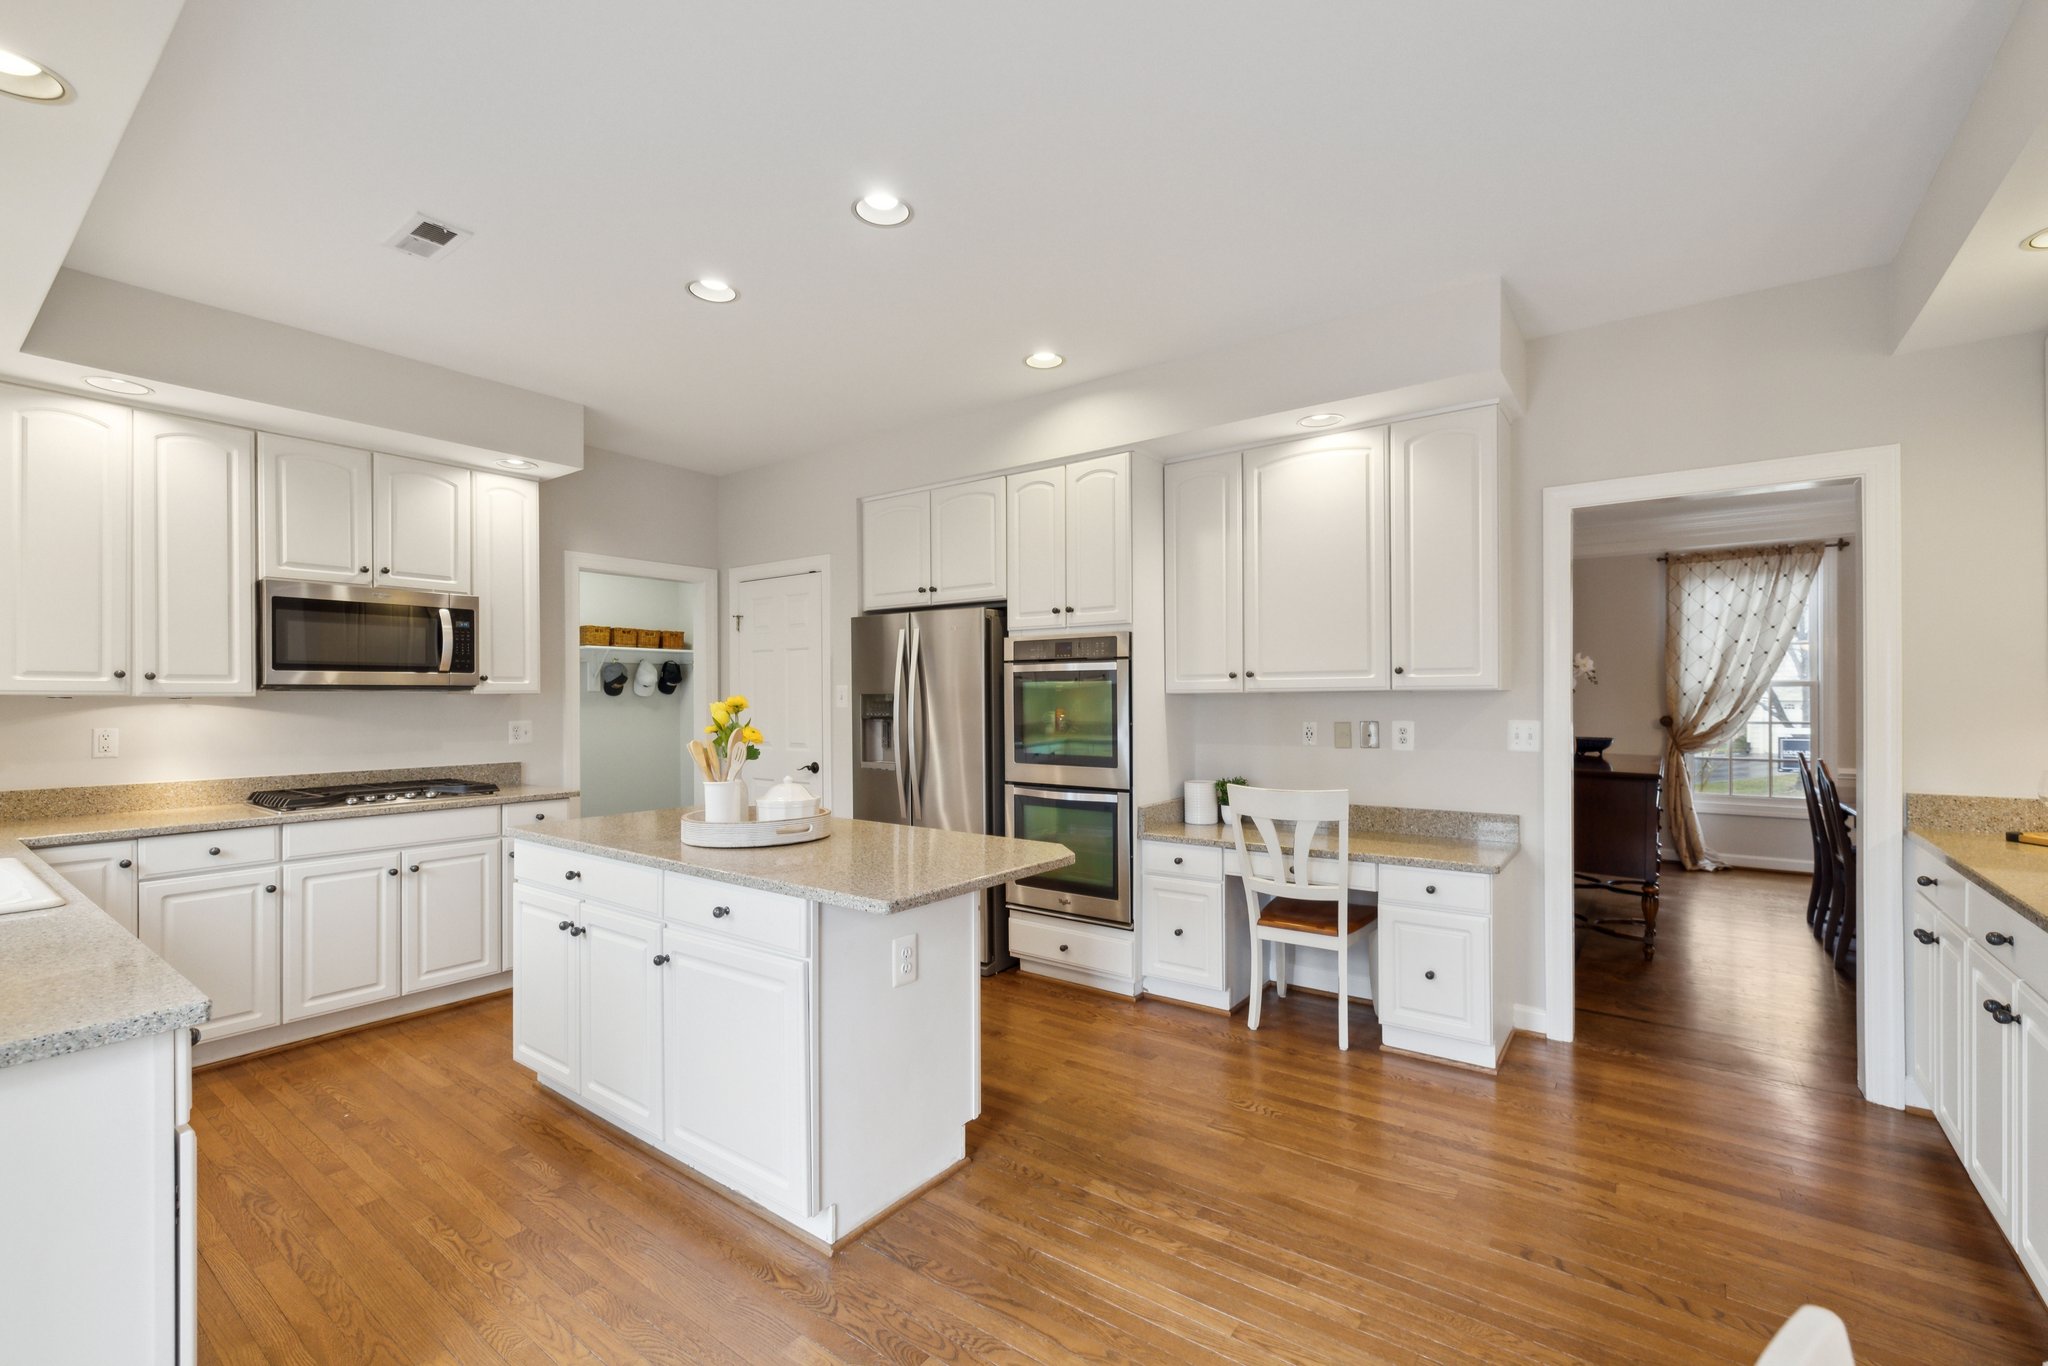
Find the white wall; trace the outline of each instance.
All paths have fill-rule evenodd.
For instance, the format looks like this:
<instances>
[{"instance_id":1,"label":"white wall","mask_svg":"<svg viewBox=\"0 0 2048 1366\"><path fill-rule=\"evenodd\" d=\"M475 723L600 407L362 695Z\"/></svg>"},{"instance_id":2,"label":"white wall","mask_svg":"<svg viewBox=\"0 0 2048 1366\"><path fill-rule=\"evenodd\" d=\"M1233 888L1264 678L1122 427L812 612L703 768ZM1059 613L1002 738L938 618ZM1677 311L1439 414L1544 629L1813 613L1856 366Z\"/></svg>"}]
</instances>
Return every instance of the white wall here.
<instances>
[{"instance_id":1,"label":"white wall","mask_svg":"<svg viewBox=\"0 0 2048 1366\"><path fill-rule=\"evenodd\" d=\"M673 656L619 647L602 655L584 652L584 676L571 682L579 691L581 815L594 816L686 805L695 793L694 770L684 761L685 723L695 721L697 679L690 673L674 694L637 695L632 684L633 667L644 658L657 666ZM705 590L704 586L650 578L585 572L581 574L579 623L685 631L694 642L700 621L694 602ZM590 666L615 657L630 670L625 690L616 697L589 686Z\"/></svg>"}]
</instances>

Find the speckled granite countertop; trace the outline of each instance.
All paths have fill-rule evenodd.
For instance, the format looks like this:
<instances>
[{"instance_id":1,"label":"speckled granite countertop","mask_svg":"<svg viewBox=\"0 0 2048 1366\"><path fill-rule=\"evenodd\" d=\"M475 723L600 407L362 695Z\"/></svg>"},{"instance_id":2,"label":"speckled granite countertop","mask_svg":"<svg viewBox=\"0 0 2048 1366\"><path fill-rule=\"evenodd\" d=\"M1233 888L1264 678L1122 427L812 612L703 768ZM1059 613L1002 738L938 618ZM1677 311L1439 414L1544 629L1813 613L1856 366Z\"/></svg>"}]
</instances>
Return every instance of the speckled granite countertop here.
<instances>
[{"instance_id":1,"label":"speckled granite countertop","mask_svg":"<svg viewBox=\"0 0 2048 1366\"><path fill-rule=\"evenodd\" d=\"M1519 851L1519 821L1513 816L1353 805L1350 834L1349 860L1494 875L1500 872ZM1222 824L1191 826L1182 822L1182 803L1173 801L1143 808L1139 838L1172 843L1234 849L1235 839L1231 827ZM1334 855L1335 836L1324 833L1313 842L1312 852ZM1247 847L1263 849L1265 844L1248 828Z\"/></svg>"},{"instance_id":2,"label":"speckled granite countertop","mask_svg":"<svg viewBox=\"0 0 2048 1366\"><path fill-rule=\"evenodd\" d=\"M371 808L348 808L282 813L240 802L188 807L56 816L0 822L0 840L12 839L43 847L248 827L295 824L337 819L370 818L381 815L574 798L578 790L516 784L503 786L497 793L483 796L446 798Z\"/></svg>"},{"instance_id":3,"label":"speckled granite countertop","mask_svg":"<svg viewBox=\"0 0 2048 1366\"><path fill-rule=\"evenodd\" d=\"M1955 870L2048 931L2048 848L2008 843L2003 834L1908 825L1908 833L1936 850Z\"/></svg>"},{"instance_id":4,"label":"speckled granite countertop","mask_svg":"<svg viewBox=\"0 0 2048 1366\"><path fill-rule=\"evenodd\" d=\"M683 844L680 837L680 808L583 819L556 826L521 829L519 839L874 913L904 910L1074 863L1074 854L1057 844L837 818L830 819L831 835L805 844L747 849L708 849Z\"/></svg>"}]
</instances>

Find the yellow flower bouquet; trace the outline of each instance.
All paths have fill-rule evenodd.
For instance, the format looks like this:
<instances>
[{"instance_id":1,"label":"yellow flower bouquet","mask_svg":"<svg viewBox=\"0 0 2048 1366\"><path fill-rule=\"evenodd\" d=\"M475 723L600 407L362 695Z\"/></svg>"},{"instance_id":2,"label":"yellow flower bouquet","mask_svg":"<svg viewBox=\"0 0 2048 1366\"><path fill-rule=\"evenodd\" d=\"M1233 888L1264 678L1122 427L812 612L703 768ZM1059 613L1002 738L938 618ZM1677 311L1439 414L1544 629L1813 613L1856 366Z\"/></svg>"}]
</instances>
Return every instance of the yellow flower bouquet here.
<instances>
[{"instance_id":1,"label":"yellow flower bouquet","mask_svg":"<svg viewBox=\"0 0 2048 1366\"><path fill-rule=\"evenodd\" d=\"M706 782L734 781L738 779L746 763L759 757L763 733L745 718L748 701L743 695L734 695L711 703L709 709L710 723L703 728L707 740L693 741L692 750Z\"/></svg>"}]
</instances>

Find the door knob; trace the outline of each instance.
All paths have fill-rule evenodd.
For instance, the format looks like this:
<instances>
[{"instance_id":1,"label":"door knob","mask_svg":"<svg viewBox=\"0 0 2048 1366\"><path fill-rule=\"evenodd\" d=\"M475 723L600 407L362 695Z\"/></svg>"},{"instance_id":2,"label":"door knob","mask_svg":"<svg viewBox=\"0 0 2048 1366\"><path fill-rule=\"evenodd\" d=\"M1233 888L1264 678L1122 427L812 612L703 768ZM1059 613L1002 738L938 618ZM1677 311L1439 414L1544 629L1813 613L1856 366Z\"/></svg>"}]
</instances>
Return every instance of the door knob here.
<instances>
[{"instance_id":1,"label":"door knob","mask_svg":"<svg viewBox=\"0 0 2048 1366\"><path fill-rule=\"evenodd\" d=\"M569 870L565 872L565 880L578 880L581 876L579 871L573 870Z\"/></svg>"},{"instance_id":2,"label":"door knob","mask_svg":"<svg viewBox=\"0 0 2048 1366\"><path fill-rule=\"evenodd\" d=\"M1061 944L1058 946L1060 952L1065 953L1069 951L1069 946L1066 944Z\"/></svg>"},{"instance_id":3,"label":"door knob","mask_svg":"<svg viewBox=\"0 0 2048 1366\"><path fill-rule=\"evenodd\" d=\"M387 565L386 567L380 567L379 573L387 575L392 573Z\"/></svg>"},{"instance_id":4,"label":"door knob","mask_svg":"<svg viewBox=\"0 0 2048 1366\"><path fill-rule=\"evenodd\" d=\"M580 936L587 933L587 928L579 925L572 925L569 931L572 937Z\"/></svg>"},{"instance_id":5,"label":"door knob","mask_svg":"<svg viewBox=\"0 0 2048 1366\"><path fill-rule=\"evenodd\" d=\"M1434 970L1427 970L1424 975L1426 980L1434 980L1436 975Z\"/></svg>"},{"instance_id":6,"label":"door knob","mask_svg":"<svg viewBox=\"0 0 2048 1366\"><path fill-rule=\"evenodd\" d=\"M279 888L274 884L267 884L264 889L266 893L275 894Z\"/></svg>"},{"instance_id":7,"label":"door knob","mask_svg":"<svg viewBox=\"0 0 2048 1366\"><path fill-rule=\"evenodd\" d=\"M799 766L799 771L806 771L815 775L820 772L820 765L817 761L813 761L805 765Z\"/></svg>"},{"instance_id":8,"label":"door knob","mask_svg":"<svg viewBox=\"0 0 2048 1366\"><path fill-rule=\"evenodd\" d=\"M219 856L222 852L221 848L217 846L213 846L208 849L209 856Z\"/></svg>"}]
</instances>

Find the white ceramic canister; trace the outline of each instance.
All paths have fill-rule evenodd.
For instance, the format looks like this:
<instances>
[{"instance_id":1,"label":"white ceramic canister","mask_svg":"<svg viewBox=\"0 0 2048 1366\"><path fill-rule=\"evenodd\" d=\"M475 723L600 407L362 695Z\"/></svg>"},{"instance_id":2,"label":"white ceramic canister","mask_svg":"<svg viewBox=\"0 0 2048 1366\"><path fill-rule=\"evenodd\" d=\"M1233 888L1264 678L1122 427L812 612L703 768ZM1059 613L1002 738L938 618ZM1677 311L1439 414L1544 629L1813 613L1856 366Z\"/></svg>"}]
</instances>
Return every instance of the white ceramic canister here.
<instances>
[{"instance_id":1,"label":"white ceramic canister","mask_svg":"<svg viewBox=\"0 0 2048 1366\"><path fill-rule=\"evenodd\" d=\"M1190 825L1214 825L1219 823L1220 819L1216 789L1214 780L1190 780L1184 783L1184 823Z\"/></svg>"}]
</instances>

